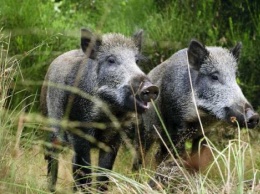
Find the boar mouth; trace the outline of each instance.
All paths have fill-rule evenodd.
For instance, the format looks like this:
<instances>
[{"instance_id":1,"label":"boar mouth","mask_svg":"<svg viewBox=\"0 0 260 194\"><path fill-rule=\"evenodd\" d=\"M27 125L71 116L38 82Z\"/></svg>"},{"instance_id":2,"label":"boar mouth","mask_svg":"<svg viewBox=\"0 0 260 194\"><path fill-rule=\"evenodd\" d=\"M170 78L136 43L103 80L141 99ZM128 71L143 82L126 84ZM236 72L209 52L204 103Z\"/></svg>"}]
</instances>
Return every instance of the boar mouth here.
<instances>
[{"instance_id":1,"label":"boar mouth","mask_svg":"<svg viewBox=\"0 0 260 194\"><path fill-rule=\"evenodd\" d=\"M131 96L131 101L133 101L133 104L135 108L134 109L139 113L141 113L148 109L149 109L149 105L148 102L145 102L141 100L138 96Z\"/></svg>"},{"instance_id":2,"label":"boar mouth","mask_svg":"<svg viewBox=\"0 0 260 194\"><path fill-rule=\"evenodd\" d=\"M149 108L148 103L138 99L136 99L136 105L144 109L145 110Z\"/></svg>"}]
</instances>

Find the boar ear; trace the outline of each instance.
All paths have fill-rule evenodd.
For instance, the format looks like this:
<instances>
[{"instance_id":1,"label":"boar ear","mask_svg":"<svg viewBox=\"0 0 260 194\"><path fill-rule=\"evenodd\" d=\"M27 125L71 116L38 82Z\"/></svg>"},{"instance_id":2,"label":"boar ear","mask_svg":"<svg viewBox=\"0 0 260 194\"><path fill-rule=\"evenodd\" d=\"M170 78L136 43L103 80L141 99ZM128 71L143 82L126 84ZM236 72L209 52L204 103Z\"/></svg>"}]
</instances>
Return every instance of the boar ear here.
<instances>
[{"instance_id":1,"label":"boar ear","mask_svg":"<svg viewBox=\"0 0 260 194\"><path fill-rule=\"evenodd\" d=\"M205 47L204 45L199 42L195 40L192 40L189 45L188 50L188 57L189 63L195 70L199 70L201 66L201 65L205 59L209 56L209 52L208 51Z\"/></svg>"},{"instance_id":2,"label":"boar ear","mask_svg":"<svg viewBox=\"0 0 260 194\"><path fill-rule=\"evenodd\" d=\"M137 46L139 51L141 51L142 47L143 39L143 30L142 29L138 30L135 34L134 32L133 39L134 41L136 46Z\"/></svg>"},{"instance_id":3,"label":"boar ear","mask_svg":"<svg viewBox=\"0 0 260 194\"><path fill-rule=\"evenodd\" d=\"M98 49L101 44L101 39L93 34L90 30L84 28L82 29L81 30L81 48L84 53L88 56L90 57L88 58L94 59L96 58L96 54Z\"/></svg>"},{"instance_id":4,"label":"boar ear","mask_svg":"<svg viewBox=\"0 0 260 194\"><path fill-rule=\"evenodd\" d=\"M241 52L242 44L241 42L238 42L235 47L234 46L231 50L230 48L230 51L236 59L237 60L238 60Z\"/></svg>"}]
</instances>

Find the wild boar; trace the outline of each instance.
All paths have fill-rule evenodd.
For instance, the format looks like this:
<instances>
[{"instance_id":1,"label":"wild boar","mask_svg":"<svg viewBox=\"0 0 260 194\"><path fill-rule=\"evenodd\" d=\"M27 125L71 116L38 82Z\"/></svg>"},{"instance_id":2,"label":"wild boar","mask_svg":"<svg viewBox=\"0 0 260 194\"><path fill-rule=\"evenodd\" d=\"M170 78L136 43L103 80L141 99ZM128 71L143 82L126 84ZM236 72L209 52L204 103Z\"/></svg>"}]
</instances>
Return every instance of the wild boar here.
<instances>
[{"instance_id":1,"label":"wild boar","mask_svg":"<svg viewBox=\"0 0 260 194\"><path fill-rule=\"evenodd\" d=\"M172 150L174 154L184 157L186 167L197 170L208 163L206 160L209 156L211 152L207 151L206 141L202 141L201 147L199 144L203 137L200 124L199 115L205 132L216 122L223 121L232 123L231 117L238 122L241 127L254 128L259 122L259 117L243 94L236 80L236 74L238 66L238 61L242 44L238 43L235 47L229 50L221 47L206 47L201 43L195 40L191 40L189 47L177 52L168 59L150 71L148 76L152 82L160 88L160 92L157 100L155 104L169 134L170 140L163 129L157 113L153 107L146 111L142 116L142 126L141 135L144 152L145 153L155 141L159 142L160 148L156 155L156 160L158 164L167 157L168 152L166 148L155 131L155 127L159 132L169 148L172 148L170 141L172 141L178 153ZM192 151L191 156L185 156L185 142L188 138L192 140ZM142 163L139 155L136 160L133 167L135 170Z\"/></svg>"},{"instance_id":2,"label":"wild boar","mask_svg":"<svg viewBox=\"0 0 260 194\"><path fill-rule=\"evenodd\" d=\"M142 57L140 53L142 44L142 30L138 32L131 38L115 33L111 33L100 36L95 35L90 31L86 29L81 29L81 49L67 52L57 57L51 64L45 78L45 84L43 84L41 94L41 104L43 114L50 118L58 120L57 124L51 125L52 131L48 138L48 142L53 146L49 146L45 158L48 162L48 169L49 189L54 192L57 179L58 167L58 160L57 156L58 150L57 145L69 143L72 147L74 151L73 164L73 174L75 182L75 189L79 188L83 190L88 188L91 184L91 171L90 150L92 146L97 146L101 142L109 147L110 152L100 148L99 157L99 167L111 170L113 166L121 140L119 131L126 127L122 123L127 121L129 114L145 112L149 107L149 103L151 99L156 100L159 91L158 87L154 86L146 75L140 69L137 64ZM59 121L64 119L83 123L76 130L63 128L59 125ZM97 182L108 181L107 176L101 176L97 177ZM94 123L101 123L105 124L105 129L99 130ZM111 119L112 115L121 125L122 129L116 128L115 120ZM101 191L107 189L105 184L100 183L99 188ZM81 95L82 91L85 95ZM76 88L76 91L71 88Z\"/></svg>"}]
</instances>

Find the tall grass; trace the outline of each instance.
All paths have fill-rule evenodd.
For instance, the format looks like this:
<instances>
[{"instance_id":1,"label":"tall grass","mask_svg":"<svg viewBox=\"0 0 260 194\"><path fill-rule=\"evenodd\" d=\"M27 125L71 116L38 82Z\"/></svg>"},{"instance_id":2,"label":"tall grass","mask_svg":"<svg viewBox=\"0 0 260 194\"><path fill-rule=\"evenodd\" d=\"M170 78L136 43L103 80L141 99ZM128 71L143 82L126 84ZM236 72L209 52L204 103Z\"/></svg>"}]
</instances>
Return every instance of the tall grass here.
<instances>
[{"instance_id":1,"label":"tall grass","mask_svg":"<svg viewBox=\"0 0 260 194\"><path fill-rule=\"evenodd\" d=\"M158 173L163 172L162 176L168 180L166 187L166 191L170 193L173 192L178 191L182 193L259 193L259 169L258 171L255 165L256 159L252 154L254 151L248 142L247 142L242 138L229 141L225 149L221 150L213 144L209 145L214 154L214 161L208 169L201 174L197 174L191 175L186 171L180 167L176 167L176 165L168 165L166 164L174 164L168 161L164 166L161 165L157 172ZM185 175L190 178L186 180ZM176 173L170 173L174 171Z\"/></svg>"},{"instance_id":2,"label":"tall grass","mask_svg":"<svg viewBox=\"0 0 260 194\"><path fill-rule=\"evenodd\" d=\"M213 160L206 170L201 171L197 173L192 173L183 167L183 161L177 154L177 158L174 157L170 150L176 150L172 144L170 148L165 144L169 153L169 158L161 163L156 170L155 177L151 177L155 184L155 188L166 193L229 193L227 194L236 193L256 193L260 192L260 180L259 163L258 163L260 155L257 153L250 137L250 131L247 129L241 129L237 122L237 127L232 130L234 138L225 140L225 147L223 148L217 145L218 141L214 141L214 137L212 142L212 134L209 137L205 136L204 137L213 155ZM156 132L163 142L164 141L155 127ZM163 127L167 135L167 130L162 122ZM213 136L216 136L214 132ZM221 139L221 136L217 137ZM204 130L202 125L202 130Z\"/></svg>"},{"instance_id":3,"label":"tall grass","mask_svg":"<svg viewBox=\"0 0 260 194\"><path fill-rule=\"evenodd\" d=\"M15 57L13 57L9 54L10 36L6 36L0 31L0 40L1 48L0 52L1 72L0 81L1 85L0 90L0 193L36 193L39 189L39 185L35 186L35 179L30 177L33 177L32 172L35 173L39 167L33 166L36 162L29 153L32 148L33 142L34 135L32 134L23 133L24 126L23 123L23 114L27 105L23 102L27 99L22 100L18 106L11 109L9 108L14 96L20 92L15 90L16 84L15 75L20 74L20 61ZM29 163L31 166L27 168ZM28 178L30 181L26 182ZM37 123L34 127L38 125Z\"/></svg>"}]
</instances>

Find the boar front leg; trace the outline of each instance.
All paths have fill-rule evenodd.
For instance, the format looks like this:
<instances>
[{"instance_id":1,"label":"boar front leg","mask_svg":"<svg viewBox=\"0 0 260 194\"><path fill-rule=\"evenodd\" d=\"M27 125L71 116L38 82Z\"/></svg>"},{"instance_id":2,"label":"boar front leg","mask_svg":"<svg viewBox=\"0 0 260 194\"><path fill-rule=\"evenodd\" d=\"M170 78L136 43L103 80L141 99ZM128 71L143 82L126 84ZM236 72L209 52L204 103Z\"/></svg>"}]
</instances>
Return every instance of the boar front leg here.
<instances>
[{"instance_id":1,"label":"boar front leg","mask_svg":"<svg viewBox=\"0 0 260 194\"><path fill-rule=\"evenodd\" d=\"M91 186L91 166L90 151L91 147L89 142L85 139L79 136L75 135L73 135L73 145L75 153L74 152L72 171L73 169L73 174L75 183L74 190L75 191L79 188L83 190L83 191L89 189L87 188Z\"/></svg>"},{"instance_id":2,"label":"boar front leg","mask_svg":"<svg viewBox=\"0 0 260 194\"><path fill-rule=\"evenodd\" d=\"M105 143L110 146L111 150L110 152L100 149L99 156L99 165L100 169L99 173L104 173L104 174L108 173L101 170L103 169L112 170L118 151L119 148L121 143L121 139L119 134L118 134L108 142ZM103 175L99 175L97 178L98 186L97 186L99 191L105 191L107 190L108 178L109 180L108 176Z\"/></svg>"}]
</instances>

